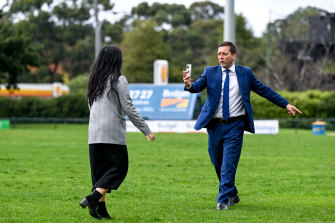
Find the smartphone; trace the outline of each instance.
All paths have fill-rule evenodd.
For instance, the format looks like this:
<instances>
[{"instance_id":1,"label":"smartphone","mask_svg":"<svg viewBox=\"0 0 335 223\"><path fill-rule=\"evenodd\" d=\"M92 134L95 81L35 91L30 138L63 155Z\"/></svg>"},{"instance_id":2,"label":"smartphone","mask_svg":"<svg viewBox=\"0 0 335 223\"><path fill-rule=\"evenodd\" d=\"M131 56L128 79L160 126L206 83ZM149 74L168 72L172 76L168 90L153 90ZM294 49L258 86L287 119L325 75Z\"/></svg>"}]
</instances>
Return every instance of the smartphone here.
<instances>
[{"instance_id":1,"label":"smartphone","mask_svg":"<svg viewBox=\"0 0 335 223\"><path fill-rule=\"evenodd\" d=\"M191 76L192 66L192 64L186 64L186 68L187 74L186 73L187 76Z\"/></svg>"}]
</instances>

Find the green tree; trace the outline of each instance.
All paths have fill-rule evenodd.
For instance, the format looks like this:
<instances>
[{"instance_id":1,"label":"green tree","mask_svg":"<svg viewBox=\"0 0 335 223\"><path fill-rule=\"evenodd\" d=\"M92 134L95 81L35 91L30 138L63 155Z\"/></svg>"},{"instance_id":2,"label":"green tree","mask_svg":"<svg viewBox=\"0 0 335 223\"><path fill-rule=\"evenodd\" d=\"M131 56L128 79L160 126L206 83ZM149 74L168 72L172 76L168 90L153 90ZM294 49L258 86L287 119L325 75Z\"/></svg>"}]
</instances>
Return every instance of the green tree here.
<instances>
[{"instance_id":1,"label":"green tree","mask_svg":"<svg viewBox=\"0 0 335 223\"><path fill-rule=\"evenodd\" d=\"M5 22L0 20L0 78L0 83L6 83L8 88L16 88L17 86L18 78L24 73L29 71L28 66L38 66L40 61L39 58L39 50L37 46L30 44L30 39L26 36L14 29L13 25L9 22Z\"/></svg>"},{"instance_id":2,"label":"green tree","mask_svg":"<svg viewBox=\"0 0 335 223\"><path fill-rule=\"evenodd\" d=\"M143 2L136 7L132 8L132 18L144 20L150 19L155 20L158 26L164 24L168 24L175 28L177 27L190 25L192 21L190 12L186 9L184 5L178 4L165 4L155 3L150 7L147 2Z\"/></svg>"},{"instance_id":3,"label":"green tree","mask_svg":"<svg viewBox=\"0 0 335 223\"><path fill-rule=\"evenodd\" d=\"M204 67L217 64L216 47L222 40L223 18L223 7L209 1L194 3L188 8L180 4L165 4L155 3L151 5L144 2L133 8L130 15L125 15L114 23L104 20L102 28L102 40L106 41L102 44L115 44L121 46L124 53L124 64L123 71L128 77L131 82L152 82L154 59L167 59L169 63L169 82L181 82L181 72L187 63L192 63L194 78L203 72ZM83 73L88 72L94 59L94 28L89 11L92 7L93 0L81 0L61 1L54 7L54 0L19 0L12 4L11 20L17 18L16 12L23 11L27 17L13 26L31 40L29 44L41 45L41 64L37 72L32 75L21 75L20 80L35 82L46 82L59 81L62 77L56 74L57 68L62 67L64 72L68 73L71 79ZM236 15L236 40L239 52L238 62L257 69L265 64L264 53L260 50L265 50L264 44L259 45L259 40L253 37L252 31L247 28L245 18L241 15ZM111 14L113 7L110 0L99 0L99 9ZM41 6L44 4L53 6L47 11L43 11Z\"/></svg>"},{"instance_id":4,"label":"green tree","mask_svg":"<svg viewBox=\"0 0 335 223\"><path fill-rule=\"evenodd\" d=\"M215 19L198 19L193 21L188 29L180 28L175 29L169 32L169 42L171 46L171 59L169 77L170 82L180 82L181 71L185 68L185 64L189 63L193 64L193 76L195 80L203 71L205 66L212 66L218 64L216 49L218 45L222 40L223 21ZM257 52L260 41L253 37L252 32L247 27L245 18L241 15L236 15L236 39L238 51L238 55L237 62L253 68L253 69L258 68L260 63L264 61L255 56L255 52Z\"/></svg>"},{"instance_id":5,"label":"green tree","mask_svg":"<svg viewBox=\"0 0 335 223\"><path fill-rule=\"evenodd\" d=\"M52 82L62 80L62 76L57 74L58 68L62 68L63 74L68 73L71 79L81 73L88 71L94 59L94 31L92 24L90 12L93 2L92 0L84 0L62 1L45 12L42 8L42 4L46 4L51 6L54 0L19 0L11 2L10 9L7 14L10 20L16 20L19 11L25 13L25 19L24 19L15 24L15 29L27 36L31 39L31 44L36 44L41 46L41 65L37 72L32 75L27 74L22 76L22 80L30 82ZM113 6L110 0L99 0L99 6L100 11L107 11L112 10Z\"/></svg>"},{"instance_id":6,"label":"green tree","mask_svg":"<svg viewBox=\"0 0 335 223\"><path fill-rule=\"evenodd\" d=\"M85 39L81 38L77 40L75 45L71 47L71 50L69 50L65 60L63 60L64 67L67 73L68 71L70 78L70 79L74 78L81 74L82 73L89 72L90 68L94 61L94 40L92 36L86 36Z\"/></svg>"},{"instance_id":7,"label":"green tree","mask_svg":"<svg viewBox=\"0 0 335 223\"><path fill-rule=\"evenodd\" d=\"M126 76L129 82L136 83L153 83L153 66L154 60L159 59L168 59L169 53L169 46L164 40L164 31L156 31L155 28L157 24L154 21L148 20L146 21L136 21L136 25L133 30L125 33L125 37L121 47L122 47L123 51L124 59L123 72Z\"/></svg>"},{"instance_id":8,"label":"green tree","mask_svg":"<svg viewBox=\"0 0 335 223\"><path fill-rule=\"evenodd\" d=\"M11 15L17 13L23 13L27 15L31 13L32 11L36 10L40 10L44 3L45 4L49 5L54 1L52 0L14 0L10 6L10 12L9 12Z\"/></svg>"},{"instance_id":9,"label":"green tree","mask_svg":"<svg viewBox=\"0 0 335 223\"><path fill-rule=\"evenodd\" d=\"M65 47L62 40L62 36L61 27L57 26L55 22L51 18L52 14L48 12L40 10L37 15L30 13L27 20L22 20L15 24L15 28L27 36L31 37L31 44L37 44L41 46L42 50L40 55L41 59L41 65L38 76L43 76L40 82L53 82L57 80L58 74L56 77L56 72L59 66L60 66L65 54ZM48 65L53 64L53 67ZM31 78L27 78L28 80Z\"/></svg>"},{"instance_id":10,"label":"green tree","mask_svg":"<svg viewBox=\"0 0 335 223\"><path fill-rule=\"evenodd\" d=\"M200 20L194 21L188 29L179 28L174 30L170 32L169 39L170 44L172 49L171 52L171 58L169 76L169 82L180 82L181 78L181 71L185 69L185 65L189 63L193 64L192 70L193 76L195 80L203 71L205 66L211 65L215 65L217 62L215 50L222 37L222 21L211 19L207 20Z\"/></svg>"},{"instance_id":11,"label":"green tree","mask_svg":"<svg viewBox=\"0 0 335 223\"><path fill-rule=\"evenodd\" d=\"M204 1L200 2L196 2L191 5L189 11L190 9L192 19L195 20L199 20L215 19L219 20L223 18L223 7L219 5L209 1Z\"/></svg>"},{"instance_id":12,"label":"green tree","mask_svg":"<svg viewBox=\"0 0 335 223\"><path fill-rule=\"evenodd\" d=\"M104 21L102 28L102 36L106 37L107 41L104 42L107 44L113 44L120 45L123 39L123 32L125 28L127 25L126 24L130 17L129 15L126 15L114 23L112 23L108 21Z\"/></svg>"}]
</instances>

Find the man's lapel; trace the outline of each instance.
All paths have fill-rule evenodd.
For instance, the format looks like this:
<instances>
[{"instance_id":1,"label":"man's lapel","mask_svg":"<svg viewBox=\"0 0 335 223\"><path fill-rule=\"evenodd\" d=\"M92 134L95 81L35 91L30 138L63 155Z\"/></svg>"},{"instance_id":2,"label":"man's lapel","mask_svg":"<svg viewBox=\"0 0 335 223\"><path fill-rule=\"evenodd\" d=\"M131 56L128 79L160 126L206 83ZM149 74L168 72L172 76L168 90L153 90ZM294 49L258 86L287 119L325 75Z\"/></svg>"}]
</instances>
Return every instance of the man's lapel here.
<instances>
[{"instance_id":1,"label":"man's lapel","mask_svg":"<svg viewBox=\"0 0 335 223\"><path fill-rule=\"evenodd\" d=\"M218 91L221 91L222 87L222 69L220 65L218 67L217 65L216 78L216 87L221 90Z\"/></svg>"},{"instance_id":2,"label":"man's lapel","mask_svg":"<svg viewBox=\"0 0 335 223\"><path fill-rule=\"evenodd\" d=\"M235 65L235 69L237 77L239 88L241 97L243 94L243 74L239 66Z\"/></svg>"}]
</instances>

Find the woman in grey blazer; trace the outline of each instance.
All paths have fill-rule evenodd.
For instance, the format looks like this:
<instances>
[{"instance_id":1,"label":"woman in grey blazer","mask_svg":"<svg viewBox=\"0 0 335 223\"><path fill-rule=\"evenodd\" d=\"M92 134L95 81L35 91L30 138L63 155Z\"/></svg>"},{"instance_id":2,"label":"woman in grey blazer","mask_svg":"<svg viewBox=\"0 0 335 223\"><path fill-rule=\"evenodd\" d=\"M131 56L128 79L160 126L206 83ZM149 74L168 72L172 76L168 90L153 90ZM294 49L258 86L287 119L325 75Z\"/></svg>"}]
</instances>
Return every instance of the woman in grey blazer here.
<instances>
[{"instance_id":1,"label":"woman in grey blazer","mask_svg":"<svg viewBox=\"0 0 335 223\"><path fill-rule=\"evenodd\" d=\"M100 52L97 59L93 65L88 84L87 98L90 110L89 129L89 150L92 181L92 193L84 198L79 204L85 209L88 205L89 212L92 216L99 219L104 218L110 218L105 205L105 197L107 193L118 188L126 176L128 169L128 156L126 144L126 122L125 115L127 115L130 121L145 135L149 141L154 141L155 137L142 117L137 113L129 94L127 78L121 74L122 62L122 52L117 46L105 46Z\"/></svg>"}]
</instances>

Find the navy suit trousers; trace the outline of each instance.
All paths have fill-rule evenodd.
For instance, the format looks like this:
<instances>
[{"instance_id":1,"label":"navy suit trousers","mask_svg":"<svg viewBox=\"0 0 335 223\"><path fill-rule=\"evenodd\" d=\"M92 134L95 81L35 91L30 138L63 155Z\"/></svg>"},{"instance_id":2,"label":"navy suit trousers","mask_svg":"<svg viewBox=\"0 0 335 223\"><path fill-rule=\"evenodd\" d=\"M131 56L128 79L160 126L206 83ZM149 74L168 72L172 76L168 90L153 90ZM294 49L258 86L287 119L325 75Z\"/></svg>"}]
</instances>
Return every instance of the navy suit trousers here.
<instances>
[{"instance_id":1,"label":"navy suit trousers","mask_svg":"<svg viewBox=\"0 0 335 223\"><path fill-rule=\"evenodd\" d=\"M214 123L210 125L207 129L208 135L208 150L211 161L216 171L218 178L220 182L219 187L219 194L217 198L217 203L228 203L229 198L234 197L238 193L237 189L235 185L235 179L236 171L238 164L241 152L243 140L244 130L244 120L237 120L227 124Z\"/></svg>"}]
</instances>

